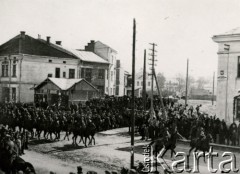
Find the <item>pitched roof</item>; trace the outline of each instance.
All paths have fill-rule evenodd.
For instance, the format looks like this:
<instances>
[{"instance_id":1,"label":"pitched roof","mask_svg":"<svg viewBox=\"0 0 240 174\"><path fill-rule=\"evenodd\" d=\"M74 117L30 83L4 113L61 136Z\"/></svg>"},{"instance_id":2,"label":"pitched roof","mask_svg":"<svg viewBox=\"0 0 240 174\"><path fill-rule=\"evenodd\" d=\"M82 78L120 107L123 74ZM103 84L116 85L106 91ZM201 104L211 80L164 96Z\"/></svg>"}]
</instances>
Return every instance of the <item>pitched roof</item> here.
<instances>
[{"instance_id":1,"label":"pitched roof","mask_svg":"<svg viewBox=\"0 0 240 174\"><path fill-rule=\"evenodd\" d=\"M105 47L107 47L111 49L112 50L117 53L118 52L109 46L105 44L100 41L96 41L96 43L100 43L101 44Z\"/></svg>"},{"instance_id":2,"label":"pitched roof","mask_svg":"<svg viewBox=\"0 0 240 174\"><path fill-rule=\"evenodd\" d=\"M17 35L17 36L11 39L5 43L1 45L0 46L0 55L13 54L20 54L18 53L33 55L48 56L52 57L71 58L77 58L75 55L68 51L55 46L55 45L51 43L47 43L47 41L40 39L36 39L30 36L26 35L22 39L21 35Z\"/></svg>"},{"instance_id":3,"label":"pitched roof","mask_svg":"<svg viewBox=\"0 0 240 174\"><path fill-rule=\"evenodd\" d=\"M75 50L74 51L75 55L76 55L82 60L87 62L91 62L104 63L109 64L108 61L107 61L94 53L89 51Z\"/></svg>"},{"instance_id":4,"label":"pitched roof","mask_svg":"<svg viewBox=\"0 0 240 174\"><path fill-rule=\"evenodd\" d=\"M50 42L49 44L46 40L40 39L36 39L30 36L26 35L25 34L24 39L21 39L21 34L20 34L0 46L0 55L15 54L20 54L18 53L33 55L48 56L52 57L69 58L73 58L83 60L81 61L100 63L104 63L108 64L108 61L105 60L99 56L94 53L89 51L77 50L68 48L64 46L55 44ZM22 46L20 47L20 41Z\"/></svg>"},{"instance_id":5,"label":"pitched roof","mask_svg":"<svg viewBox=\"0 0 240 174\"><path fill-rule=\"evenodd\" d=\"M34 88L36 89L38 88L47 81L49 80L57 86L62 90L67 90L74 86L76 84L82 81L86 82L89 85L96 90L98 90L97 88L90 83L88 82L84 79L73 79L57 78L48 78L41 83Z\"/></svg>"}]
</instances>

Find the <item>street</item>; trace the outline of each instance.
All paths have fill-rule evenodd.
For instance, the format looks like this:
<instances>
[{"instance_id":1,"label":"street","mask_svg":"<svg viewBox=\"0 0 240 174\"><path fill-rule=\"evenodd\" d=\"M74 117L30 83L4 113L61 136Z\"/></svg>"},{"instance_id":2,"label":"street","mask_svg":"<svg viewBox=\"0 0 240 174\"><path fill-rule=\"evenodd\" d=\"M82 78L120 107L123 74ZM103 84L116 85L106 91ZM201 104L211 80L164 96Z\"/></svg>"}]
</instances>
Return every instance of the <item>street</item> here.
<instances>
[{"instance_id":1,"label":"street","mask_svg":"<svg viewBox=\"0 0 240 174\"><path fill-rule=\"evenodd\" d=\"M100 173L104 173L105 169L111 171L115 170L119 171L121 167L125 167L129 168L130 164L130 137L127 132L129 128L121 128L102 132L96 134L96 145L91 145L85 148L81 142L77 147L72 146L71 141L61 140L56 142L48 140L33 140L30 144L30 148L23 157L27 161L31 162L36 168L39 173L49 173L49 171L53 171L59 174L61 173L74 172L79 165L83 167L84 171L90 171L88 170L96 171ZM139 162L143 162L143 147L151 142L149 141L141 141L139 136L135 136L135 158L136 166ZM219 163L224 160L229 159L229 157L225 158L221 157L224 151L214 150L214 152L218 152L220 156L218 158L214 158L214 168L218 168ZM204 163L203 158L200 158L200 173L209 173L207 167L207 157L206 159L206 163ZM181 144L177 144L176 152L183 152L187 153L190 147L187 145ZM169 166L171 166L172 162L169 151L165 154L164 158ZM235 153L237 162L240 161L240 153ZM193 166L193 159L191 155L190 160L190 168L194 167ZM159 165L157 170L162 171L162 167ZM226 165L225 168L229 167L231 165ZM240 164L237 164L237 167L240 167Z\"/></svg>"}]
</instances>

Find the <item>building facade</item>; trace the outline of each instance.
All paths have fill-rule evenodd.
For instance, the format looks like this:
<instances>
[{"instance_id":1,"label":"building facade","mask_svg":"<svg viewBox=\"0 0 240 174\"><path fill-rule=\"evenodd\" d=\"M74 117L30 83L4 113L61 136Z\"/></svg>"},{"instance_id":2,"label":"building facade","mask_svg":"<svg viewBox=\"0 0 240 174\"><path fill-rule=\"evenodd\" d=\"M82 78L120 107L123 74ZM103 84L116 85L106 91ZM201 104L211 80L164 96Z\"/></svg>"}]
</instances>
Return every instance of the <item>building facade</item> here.
<instances>
[{"instance_id":1,"label":"building facade","mask_svg":"<svg viewBox=\"0 0 240 174\"><path fill-rule=\"evenodd\" d=\"M41 39L40 37L36 39L25 34L25 32L21 32L20 34L0 46L0 60L1 64L0 77L0 102L10 101L15 102L33 102L34 98L34 92L33 88L48 77L61 78L67 78L72 79L84 77L97 87L103 94L108 82L106 73L108 70L109 64L106 60L91 52L67 49L62 46L60 41L56 42L56 44L51 42L50 37L45 40ZM94 69L91 75L88 69Z\"/></svg>"},{"instance_id":2,"label":"building facade","mask_svg":"<svg viewBox=\"0 0 240 174\"><path fill-rule=\"evenodd\" d=\"M217 82L217 104L216 113L217 117L224 119L231 124L235 120L240 118L239 115L240 111L238 101L234 101L239 94L240 84L240 28L235 29L223 34L218 35L214 35L211 39L218 44L218 59Z\"/></svg>"},{"instance_id":3,"label":"building facade","mask_svg":"<svg viewBox=\"0 0 240 174\"><path fill-rule=\"evenodd\" d=\"M116 90L117 84L116 86L117 81L116 77L117 77L116 73L117 65L117 61L116 63L117 57L117 51L105 44L99 41L96 41L96 42L92 40L85 48L86 51L91 51L93 52L105 60L109 63L109 66L107 72L107 77L108 81L105 88L105 93L109 95L116 95Z\"/></svg>"},{"instance_id":4,"label":"building facade","mask_svg":"<svg viewBox=\"0 0 240 174\"><path fill-rule=\"evenodd\" d=\"M143 69L140 70L140 71L136 73L135 78L135 89L139 89L140 90L138 98L139 97L142 95L143 83ZM150 73L146 72L146 89L147 93L150 93L151 89L152 81L152 76L148 74ZM155 79L154 77L153 86L153 91L157 91L157 88Z\"/></svg>"}]
</instances>

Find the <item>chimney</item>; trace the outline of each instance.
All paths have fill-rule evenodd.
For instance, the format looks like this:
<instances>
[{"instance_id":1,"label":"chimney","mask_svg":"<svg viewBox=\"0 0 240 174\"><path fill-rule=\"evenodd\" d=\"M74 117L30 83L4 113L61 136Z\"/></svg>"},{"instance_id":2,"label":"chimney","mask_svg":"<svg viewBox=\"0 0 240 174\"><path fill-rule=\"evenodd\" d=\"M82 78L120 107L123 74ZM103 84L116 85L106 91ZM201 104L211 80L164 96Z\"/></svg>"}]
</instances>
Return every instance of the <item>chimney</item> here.
<instances>
[{"instance_id":1,"label":"chimney","mask_svg":"<svg viewBox=\"0 0 240 174\"><path fill-rule=\"evenodd\" d=\"M25 31L21 31L20 34L22 39L23 38L24 40L25 36Z\"/></svg>"},{"instance_id":2,"label":"chimney","mask_svg":"<svg viewBox=\"0 0 240 174\"><path fill-rule=\"evenodd\" d=\"M56 41L57 46L58 45L61 45L62 41Z\"/></svg>"},{"instance_id":3,"label":"chimney","mask_svg":"<svg viewBox=\"0 0 240 174\"><path fill-rule=\"evenodd\" d=\"M94 40L91 40L90 43L87 44L87 46L85 46L85 51L89 51L94 52L95 42Z\"/></svg>"},{"instance_id":4,"label":"chimney","mask_svg":"<svg viewBox=\"0 0 240 174\"><path fill-rule=\"evenodd\" d=\"M52 37L48 36L47 37L47 42L49 45L50 42L50 38Z\"/></svg>"},{"instance_id":5,"label":"chimney","mask_svg":"<svg viewBox=\"0 0 240 174\"><path fill-rule=\"evenodd\" d=\"M39 33L38 35L38 39L41 39L41 35Z\"/></svg>"}]
</instances>

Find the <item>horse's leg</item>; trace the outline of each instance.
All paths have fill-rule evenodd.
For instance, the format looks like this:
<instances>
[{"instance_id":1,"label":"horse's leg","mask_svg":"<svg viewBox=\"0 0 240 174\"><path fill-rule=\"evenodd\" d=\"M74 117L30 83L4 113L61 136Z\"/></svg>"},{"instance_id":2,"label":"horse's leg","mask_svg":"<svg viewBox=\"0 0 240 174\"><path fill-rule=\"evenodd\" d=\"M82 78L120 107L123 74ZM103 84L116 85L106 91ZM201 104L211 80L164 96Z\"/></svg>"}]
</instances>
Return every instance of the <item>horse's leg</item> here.
<instances>
[{"instance_id":1,"label":"horse's leg","mask_svg":"<svg viewBox=\"0 0 240 174\"><path fill-rule=\"evenodd\" d=\"M205 151L203 151L204 163L206 163L205 158Z\"/></svg>"},{"instance_id":2,"label":"horse's leg","mask_svg":"<svg viewBox=\"0 0 240 174\"><path fill-rule=\"evenodd\" d=\"M82 143L80 142L84 139L83 138L80 134L80 138L79 143ZM84 141L83 140L83 142L84 142Z\"/></svg>"},{"instance_id":3,"label":"horse's leg","mask_svg":"<svg viewBox=\"0 0 240 174\"><path fill-rule=\"evenodd\" d=\"M72 140L72 142L73 140L72 145L74 145L74 141L75 135L73 135Z\"/></svg>"},{"instance_id":4,"label":"horse's leg","mask_svg":"<svg viewBox=\"0 0 240 174\"><path fill-rule=\"evenodd\" d=\"M92 139L90 135L88 136L89 142L88 146L89 145L91 144L92 146Z\"/></svg>"},{"instance_id":5,"label":"horse's leg","mask_svg":"<svg viewBox=\"0 0 240 174\"><path fill-rule=\"evenodd\" d=\"M94 146L95 144L95 138L93 134L92 138L94 141Z\"/></svg>"},{"instance_id":6,"label":"horse's leg","mask_svg":"<svg viewBox=\"0 0 240 174\"><path fill-rule=\"evenodd\" d=\"M164 151L162 155L161 156L162 159L168 150L168 148L163 147L164 149ZM162 149L161 148L161 150L162 150Z\"/></svg>"},{"instance_id":7,"label":"horse's leg","mask_svg":"<svg viewBox=\"0 0 240 174\"><path fill-rule=\"evenodd\" d=\"M85 136L85 144L84 142L85 146L86 147L87 147L86 143L87 145L87 136Z\"/></svg>"},{"instance_id":8,"label":"horse's leg","mask_svg":"<svg viewBox=\"0 0 240 174\"><path fill-rule=\"evenodd\" d=\"M171 159L173 155L173 152L175 156L176 154L176 153L174 149L172 147L171 150Z\"/></svg>"}]
</instances>

